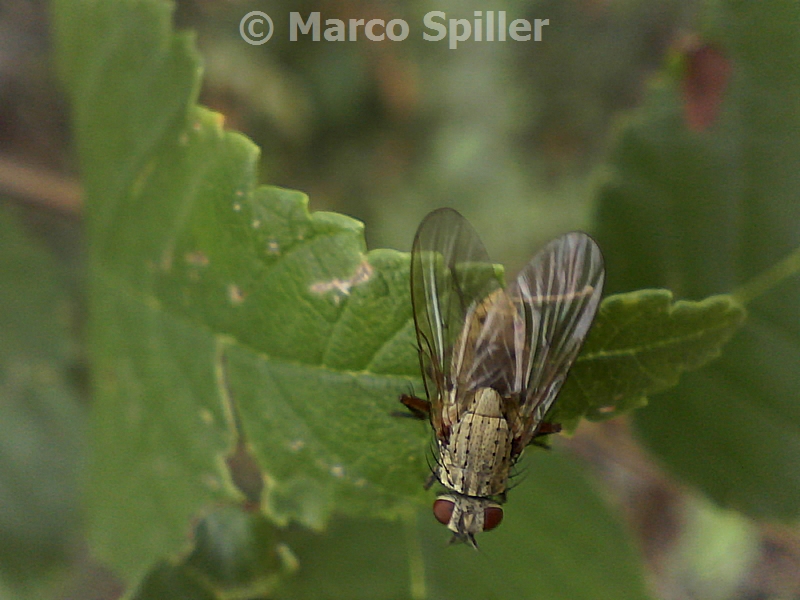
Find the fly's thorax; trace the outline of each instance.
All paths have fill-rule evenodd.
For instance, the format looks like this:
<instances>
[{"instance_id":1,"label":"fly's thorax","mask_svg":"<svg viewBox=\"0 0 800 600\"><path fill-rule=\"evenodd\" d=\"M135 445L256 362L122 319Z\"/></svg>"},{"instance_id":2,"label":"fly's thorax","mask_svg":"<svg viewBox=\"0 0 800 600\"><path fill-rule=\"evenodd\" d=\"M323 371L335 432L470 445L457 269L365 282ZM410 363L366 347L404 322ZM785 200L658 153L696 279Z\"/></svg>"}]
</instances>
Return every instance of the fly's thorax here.
<instances>
[{"instance_id":1,"label":"fly's thorax","mask_svg":"<svg viewBox=\"0 0 800 600\"><path fill-rule=\"evenodd\" d=\"M503 517L503 511L498 503L486 498L479 498L455 494L445 494L439 496L434 503L434 515L439 522L446 525L454 534L454 541L463 541L475 546L474 535L481 532L493 529L499 525Z\"/></svg>"},{"instance_id":2,"label":"fly's thorax","mask_svg":"<svg viewBox=\"0 0 800 600\"><path fill-rule=\"evenodd\" d=\"M443 485L453 491L468 496L492 496L502 494L506 489L511 460L513 434L502 410L503 400L498 392L490 388L479 388L468 401L468 407L452 425L448 439L439 441L438 478Z\"/></svg>"}]
</instances>

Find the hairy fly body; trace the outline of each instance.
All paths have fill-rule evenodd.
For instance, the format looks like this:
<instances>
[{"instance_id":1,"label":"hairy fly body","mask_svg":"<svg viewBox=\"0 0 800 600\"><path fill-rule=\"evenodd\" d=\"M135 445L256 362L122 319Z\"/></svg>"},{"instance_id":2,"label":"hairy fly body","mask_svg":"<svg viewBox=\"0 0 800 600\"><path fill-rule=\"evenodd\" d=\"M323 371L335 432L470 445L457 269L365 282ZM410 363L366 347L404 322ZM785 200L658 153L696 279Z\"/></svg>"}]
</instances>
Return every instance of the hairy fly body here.
<instances>
[{"instance_id":1,"label":"hairy fly body","mask_svg":"<svg viewBox=\"0 0 800 600\"><path fill-rule=\"evenodd\" d=\"M439 209L429 214L419 226L412 249L411 292L420 363L428 400L405 395L400 400L417 415L428 415L436 437L436 463L433 474L446 490L434 503L434 516L453 532L453 541L463 541L475 546L475 534L495 528L501 522L510 470L526 446L538 436L560 430L559 426L544 421L583 343L598 307L604 279L603 258L595 242L584 233L572 232L552 241L534 256L507 289L503 289L482 242L467 221L453 209Z\"/></svg>"}]
</instances>

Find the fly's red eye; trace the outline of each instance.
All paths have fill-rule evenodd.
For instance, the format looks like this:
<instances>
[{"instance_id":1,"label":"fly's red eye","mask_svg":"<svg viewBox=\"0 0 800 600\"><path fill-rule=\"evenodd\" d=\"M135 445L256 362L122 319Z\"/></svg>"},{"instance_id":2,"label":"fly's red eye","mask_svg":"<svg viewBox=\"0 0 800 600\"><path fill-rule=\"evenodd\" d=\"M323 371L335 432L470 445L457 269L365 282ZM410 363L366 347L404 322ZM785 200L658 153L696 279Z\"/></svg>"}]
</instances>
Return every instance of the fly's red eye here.
<instances>
[{"instance_id":1,"label":"fly's red eye","mask_svg":"<svg viewBox=\"0 0 800 600\"><path fill-rule=\"evenodd\" d=\"M433 512L436 520L445 525L449 524L454 508L454 502L445 498L440 498L435 501L433 507Z\"/></svg>"},{"instance_id":2,"label":"fly's red eye","mask_svg":"<svg viewBox=\"0 0 800 600\"><path fill-rule=\"evenodd\" d=\"M484 523L483 530L486 531L492 530L500 524L503 518L503 511L501 507L491 506L484 509Z\"/></svg>"}]
</instances>

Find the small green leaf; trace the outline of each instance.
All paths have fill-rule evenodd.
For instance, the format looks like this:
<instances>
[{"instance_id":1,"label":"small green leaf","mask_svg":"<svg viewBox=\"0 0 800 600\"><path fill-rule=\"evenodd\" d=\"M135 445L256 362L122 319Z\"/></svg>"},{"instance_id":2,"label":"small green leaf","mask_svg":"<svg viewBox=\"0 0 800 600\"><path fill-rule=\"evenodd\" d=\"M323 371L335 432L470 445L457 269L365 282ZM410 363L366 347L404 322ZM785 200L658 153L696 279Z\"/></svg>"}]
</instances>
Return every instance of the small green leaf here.
<instances>
[{"instance_id":1,"label":"small green leaf","mask_svg":"<svg viewBox=\"0 0 800 600\"><path fill-rule=\"evenodd\" d=\"M221 600L219 596L210 584L197 575L195 571L186 565L165 560L160 560L145 576L132 596L133 600L160 600L166 598L173 598L197 600Z\"/></svg>"},{"instance_id":2,"label":"small green leaf","mask_svg":"<svg viewBox=\"0 0 800 600\"><path fill-rule=\"evenodd\" d=\"M745 318L745 309L729 296L712 296L700 302L681 301L675 302L669 290L642 290L637 292L614 295L604 299L586 342L570 374L558 401L548 419L561 423L568 430L574 429L581 418L596 420L608 419L646 404L648 396L677 385L681 373L686 370L694 370L719 355L721 346L733 335Z\"/></svg>"},{"instance_id":3,"label":"small green leaf","mask_svg":"<svg viewBox=\"0 0 800 600\"><path fill-rule=\"evenodd\" d=\"M194 569L215 587L226 592L237 590L247 590L247 597L255 596L256 590L263 595L273 589L283 568L276 537L276 527L258 512L247 511L235 506L218 508L201 519L194 530L194 547L184 564Z\"/></svg>"},{"instance_id":4,"label":"small green leaf","mask_svg":"<svg viewBox=\"0 0 800 600\"><path fill-rule=\"evenodd\" d=\"M133 595L134 600L173 598L229 600L271 596L282 575L289 573L297 567L288 549L276 540L277 528L262 514L238 506L230 505L215 508L199 518L194 528L190 548L184 556L156 562L144 577ZM288 562L283 557L288 554Z\"/></svg>"}]
</instances>

